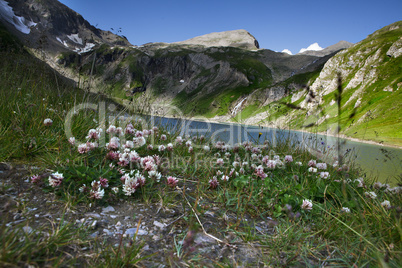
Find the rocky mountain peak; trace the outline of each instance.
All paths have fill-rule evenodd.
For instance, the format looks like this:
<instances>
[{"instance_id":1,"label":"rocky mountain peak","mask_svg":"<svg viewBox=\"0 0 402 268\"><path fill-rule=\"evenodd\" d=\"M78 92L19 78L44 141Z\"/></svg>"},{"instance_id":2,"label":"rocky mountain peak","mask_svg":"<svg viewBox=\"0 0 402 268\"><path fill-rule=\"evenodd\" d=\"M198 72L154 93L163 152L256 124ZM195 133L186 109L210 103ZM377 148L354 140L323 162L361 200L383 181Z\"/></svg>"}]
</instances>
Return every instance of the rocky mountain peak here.
<instances>
[{"instance_id":1,"label":"rocky mountain peak","mask_svg":"<svg viewBox=\"0 0 402 268\"><path fill-rule=\"evenodd\" d=\"M184 41L172 43L174 44L191 45L199 45L207 47L218 47L222 46L227 47L238 47L253 50L259 49L259 44L255 37L245 30L241 29L240 30L236 30L219 32L215 32L192 38Z\"/></svg>"},{"instance_id":2,"label":"rocky mountain peak","mask_svg":"<svg viewBox=\"0 0 402 268\"><path fill-rule=\"evenodd\" d=\"M40 0L42 1L30 0L23 1L17 0L0 0L0 20L7 28L10 31L25 41L28 46L35 48L39 46L49 52L72 51L80 53L86 52L96 45L105 43L111 45L130 46L131 44L124 38L107 31L101 30L93 26L79 14L56 0Z\"/></svg>"}]
</instances>

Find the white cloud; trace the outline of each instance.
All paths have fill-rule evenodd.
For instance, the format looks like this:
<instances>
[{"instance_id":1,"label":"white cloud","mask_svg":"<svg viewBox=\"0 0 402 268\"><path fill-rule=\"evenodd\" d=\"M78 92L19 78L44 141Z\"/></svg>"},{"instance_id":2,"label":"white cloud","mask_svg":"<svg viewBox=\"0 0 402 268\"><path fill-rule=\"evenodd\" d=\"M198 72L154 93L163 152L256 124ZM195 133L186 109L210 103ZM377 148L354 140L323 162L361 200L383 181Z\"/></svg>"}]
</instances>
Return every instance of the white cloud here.
<instances>
[{"instance_id":1,"label":"white cloud","mask_svg":"<svg viewBox=\"0 0 402 268\"><path fill-rule=\"evenodd\" d=\"M288 49L284 49L284 50L280 52L285 53L286 53L290 55L293 55L291 51Z\"/></svg>"},{"instance_id":2,"label":"white cloud","mask_svg":"<svg viewBox=\"0 0 402 268\"><path fill-rule=\"evenodd\" d=\"M306 51L319 51L324 49L317 44L319 43L314 43L312 44L307 48L303 48L298 52L301 53L302 53Z\"/></svg>"}]
</instances>

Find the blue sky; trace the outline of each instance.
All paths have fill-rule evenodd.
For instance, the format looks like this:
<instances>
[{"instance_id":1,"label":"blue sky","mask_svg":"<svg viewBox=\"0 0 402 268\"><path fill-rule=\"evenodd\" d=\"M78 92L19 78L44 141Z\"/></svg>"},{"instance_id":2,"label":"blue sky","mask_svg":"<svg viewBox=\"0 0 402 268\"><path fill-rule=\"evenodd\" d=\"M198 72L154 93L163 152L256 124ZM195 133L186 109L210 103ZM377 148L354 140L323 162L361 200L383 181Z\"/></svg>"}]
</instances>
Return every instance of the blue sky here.
<instances>
[{"instance_id":1,"label":"blue sky","mask_svg":"<svg viewBox=\"0 0 402 268\"><path fill-rule=\"evenodd\" d=\"M104 30L109 30L113 27L115 34L120 27L121 33L134 45L139 45L150 42L177 42L208 33L240 29L244 29L248 31L259 41L260 47L277 51L285 49L291 50L294 54L316 42L323 48L343 40L355 43L360 41L376 30L397 21L402 20L402 0L319 0L291 0L285 1L257 0L253 1L225 0L141 0L117 0L113 1L99 0L58 0L80 14L93 25Z\"/></svg>"}]
</instances>

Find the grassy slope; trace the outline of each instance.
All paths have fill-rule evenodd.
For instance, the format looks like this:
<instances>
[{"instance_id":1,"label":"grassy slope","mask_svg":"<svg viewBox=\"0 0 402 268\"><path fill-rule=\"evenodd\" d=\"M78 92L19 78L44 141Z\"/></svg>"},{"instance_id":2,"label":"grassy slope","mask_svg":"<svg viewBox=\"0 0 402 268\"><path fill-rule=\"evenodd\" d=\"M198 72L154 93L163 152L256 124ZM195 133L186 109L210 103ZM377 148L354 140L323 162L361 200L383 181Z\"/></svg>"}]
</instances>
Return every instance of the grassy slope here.
<instances>
[{"instance_id":1,"label":"grassy slope","mask_svg":"<svg viewBox=\"0 0 402 268\"><path fill-rule=\"evenodd\" d=\"M366 59L376 53L377 49L381 50L380 63L376 67L378 78L376 82L362 89L358 86L344 91L342 95L341 133L355 138L402 146L402 120L400 116L402 112L402 94L397 85L402 82L402 57L394 58L387 57L386 53L392 44L402 36L402 28L392 31L380 30L360 43L349 49L347 53L340 56L343 57L342 62L347 62L351 56L359 51L372 51L359 60L362 64ZM244 120L264 111L268 115L261 123L274 121L278 118L285 116L290 122L288 126L295 129L301 129L306 125L317 122L317 116L312 116L306 119L305 115L306 111L293 110L282 103L290 103L289 96L263 107L256 108L256 104L245 108L237 117ZM324 101L321 105L324 109L320 117L328 114L329 118L320 124L314 131L325 131L330 128L333 131L338 120L337 115L337 104L329 105L335 98L335 91L323 96ZM319 73L311 73L297 77L296 81L299 83L313 82ZM355 69L351 70L349 76L343 78L343 83L344 89L362 65L358 63ZM347 102L358 89L363 91L358 97L347 103ZM361 97L361 104L355 110L354 106L359 97ZM391 87L394 91L392 92L382 90L387 87ZM291 104L296 105L300 104L303 98ZM287 80L284 84L290 84L293 80Z\"/></svg>"},{"instance_id":2,"label":"grassy slope","mask_svg":"<svg viewBox=\"0 0 402 268\"><path fill-rule=\"evenodd\" d=\"M12 158L31 159L51 154L55 161L69 148L62 141L67 139L64 133L64 124L67 113L77 104L90 101L87 93L74 87L73 83L63 78L46 64L36 58L27 52L19 41L8 33L2 25L0 25L0 60L0 71L0 162ZM86 118L80 117L74 121L72 128L73 133L77 133L82 128L82 124L87 126L95 125L91 117ZM47 117L53 120L52 128L46 127L43 122ZM89 110L85 114L90 115L95 113ZM97 101L94 97L91 101Z\"/></svg>"}]
</instances>

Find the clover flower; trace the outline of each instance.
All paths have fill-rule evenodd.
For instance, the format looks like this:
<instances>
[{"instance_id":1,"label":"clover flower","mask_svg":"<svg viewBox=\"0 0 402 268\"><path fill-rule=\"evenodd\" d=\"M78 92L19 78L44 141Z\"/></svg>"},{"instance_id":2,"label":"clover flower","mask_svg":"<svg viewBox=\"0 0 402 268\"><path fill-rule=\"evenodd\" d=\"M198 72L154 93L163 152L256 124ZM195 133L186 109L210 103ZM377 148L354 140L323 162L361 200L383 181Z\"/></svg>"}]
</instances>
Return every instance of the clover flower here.
<instances>
[{"instance_id":1,"label":"clover flower","mask_svg":"<svg viewBox=\"0 0 402 268\"><path fill-rule=\"evenodd\" d=\"M317 168L311 167L308 169L308 172L316 173L317 172Z\"/></svg>"},{"instance_id":2,"label":"clover flower","mask_svg":"<svg viewBox=\"0 0 402 268\"><path fill-rule=\"evenodd\" d=\"M110 150L115 150L119 148L120 146L120 139L116 137L112 137L109 142L109 143L106 144L107 149Z\"/></svg>"},{"instance_id":3,"label":"clover flower","mask_svg":"<svg viewBox=\"0 0 402 268\"><path fill-rule=\"evenodd\" d=\"M75 137L70 137L68 140L68 141L73 147L75 144Z\"/></svg>"},{"instance_id":4,"label":"clover flower","mask_svg":"<svg viewBox=\"0 0 402 268\"><path fill-rule=\"evenodd\" d=\"M203 148L205 152L209 152L210 151L210 147L207 145L206 144Z\"/></svg>"},{"instance_id":5,"label":"clover flower","mask_svg":"<svg viewBox=\"0 0 402 268\"><path fill-rule=\"evenodd\" d=\"M388 200L384 200L381 204L381 206L387 209L390 209L391 207L391 205L389 201Z\"/></svg>"},{"instance_id":6,"label":"clover flower","mask_svg":"<svg viewBox=\"0 0 402 268\"><path fill-rule=\"evenodd\" d=\"M213 178L209 180L209 184L211 189L214 189L218 187L219 183L216 176L213 177Z\"/></svg>"},{"instance_id":7,"label":"clover flower","mask_svg":"<svg viewBox=\"0 0 402 268\"><path fill-rule=\"evenodd\" d=\"M188 152L191 153L192 153L194 149L193 148L191 145L188 149Z\"/></svg>"},{"instance_id":8,"label":"clover flower","mask_svg":"<svg viewBox=\"0 0 402 268\"><path fill-rule=\"evenodd\" d=\"M172 187L172 188L176 186L178 182L178 179L176 177L170 176L167 178L167 182L168 186Z\"/></svg>"},{"instance_id":9,"label":"clover flower","mask_svg":"<svg viewBox=\"0 0 402 268\"><path fill-rule=\"evenodd\" d=\"M240 163L238 161L234 161L232 164L233 167L235 168L240 167Z\"/></svg>"},{"instance_id":10,"label":"clover flower","mask_svg":"<svg viewBox=\"0 0 402 268\"><path fill-rule=\"evenodd\" d=\"M316 160L311 160L308 162L308 166L311 167L316 167Z\"/></svg>"},{"instance_id":11,"label":"clover flower","mask_svg":"<svg viewBox=\"0 0 402 268\"><path fill-rule=\"evenodd\" d=\"M228 181L229 180L229 176L225 175L222 175L222 176L221 180L224 181Z\"/></svg>"},{"instance_id":12,"label":"clover flower","mask_svg":"<svg viewBox=\"0 0 402 268\"><path fill-rule=\"evenodd\" d=\"M136 137L138 138L134 138L133 140L135 147L141 147L146 144L146 141L144 137Z\"/></svg>"},{"instance_id":13,"label":"clover flower","mask_svg":"<svg viewBox=\"0 0 402 268\"><path fill-rule=\"evenodd\" d=\"M34 183L39 183L41 179L41 176L39 175L33 175L31 178L31 182Z\"/></svg>"},{"instance_id":14,"label":"clover flower","mask_svg":"<svg viewBox=\"0 0 402 268\"><path fill-rule=\"evenodd\" d=\"M167 140L167 136L164 134L163 134L160 136L160 140L165 141Z\"/></svg>"},{"instance_id":15,"label":"clover flower","mask_svg":"<svg viewBox=\"0 0 402 268\"><path fill-rule=\"evenodd\" d=\"M191 147L192 146L192 142L189 140L184 144L188 147Z\"/></svg>"},{"instance_id":16,"label":"clover flower","mask_svg":"<svg viewBox=\"0 0 402 268\"><path fill-rule=\"evenodd\" d=\"M278 163L274 160L268 160L266 164L268 168L272 168L272 169L276 167L276 163Z\"/></svg>"},{"instance_id":17,"label":"clover flower","mask_svg":"<svg viewBox=\"0 0 402 268\"><path fill-rule=\"evenodd\" d=\"M268 176L267 175L264 171L264 169L262 165L259 165L255 170L255 174L262 179L264 179Z\"/></svg>"},{"instance_id":18,"label":"clover flower","mask_svg":"<svg viewBox=\"0 0 402 268\"><path fill-rule=\"evenodd\" d=\"M159 145L158 150L160 152L161 152L165 151L166 147L163 145Z\"/></svg>"},{"instance_id":19,"label":"clover flower","mask_svg":"<svg viewBox=\"0 0 402 268\"><path fill-rule=\"evenodd\" d=\"M111 134L112 135L117 133L116 128L114 125L110 125L108 129L107 128L106 133Z\"/></svg>"},{"instance_id":20,"label":"clover flower","mask_svg":"<svg viewBox=\"0 0 402 268\"><path fill-rule=\"evenodd\" d=\"M134 148L134 142L129 140L130 141L126 141L126 144L123 146L126 148Z\"/></svg>"},{"instance_id":21,"label":"clover flower","mask_svg":"<svg viewBox=\"0 0 402 268\"><path fill-rule=\"evenodd\" d=\"M374 192L365 192L364 195L368 198L375 199L377 196L378 195Z\"/></svg>"},{"instance_id":22,"label":"clover flower","mask_svg":"<svg viewBox=\"0 0 402 268\"><path fill-rule=\"evenodd\" d=\"M293 158L292 155L286 155L284 159L285 162L288 163L293 162Z\"/></svg>"},{"instance_id":23,"label":"clover flower","mask_svg":"<svg viewBox=\"0 0 402 268\"><path fill-rule=\"evenodd\" d=\"M154 180L158 182L160 181L161 175L160 173L155 170L152 170L148 172L148 174L149 178Z\"/></svg>"},{"instance_id":24,"label":"clover flower","mask_svg":"<svg viewBox=\"0 0 402 268\"><path fill-rule=\"evenodd\" d=\"M108 179L104 178L99 178L99 182L102 187L104 188L108 188L109 184L108 183Z\"/></svg>"},{"instance_id":25,"label":"clover flower","mask_svg":"<svg viewBox=\"0 0 402 268\"><path fill-rule=\"evenodd\" d=\"M96 130L94 129L90 129L86 138L87 140L91 139L98 140L100 137L100 133Z\"/></svg>"},{"instance_id":26,"label":"clover flower","mask_svg":"<svg viewBox=\"0 0 402 268\"><path fill-rule=\"evenodd\" d=\"M218 158L216 161L216 162L219 166L223 166L224 164L224 160L222 158Z\"/></svg>"},{"instance_id":27,"label":"clover flower","mask_svg":"<svg viewBox=\"0 0 402 268\"><path fill-rule=\"evenodd\" d=\"M312 210L312 207L313 205L311 200L305 199L302 204L301 207L303 210Z\"/></svg>"},{"instance_id":28,"label":"clover flower","mask_svg":"<svg viewBox=\"0 0 402 268\"><path fill-rule=\"evenodd\" d=\"M53 187L59 186L62 182L64 178L63 174L58 172L54 172L56 173L52 173L49 177L48 182L49 180L49 185Z\"/></svg>"},{"instance_id":29,"label":"clover flower","mask_svg":"<svg viewBox=\"0 0 402 268\"><path fill-rule=\"evenodd\" d=\"M51 126L53 123L52 119L48 118L46 118L43 123L44 123L45 126Z\"/></svg>"},{"instance_id":30,"label":"clover flower","mask_svg":"<svg viewBox=\"0 0 402 268\"><path fill-rule=\"evenodd\" d=\"M141 176L141 175L137 170L136 173L135 172L134 176L130 176L127 174L125 174L124 178L123 192L125 192L125 195L130 196L140 187L145 183L145 177Z\"/></svg>"},{"instance_id":31,"label":"clover flower","mask_svg":"<svg viewBox=\"0 0 402 268\"><path fill-rule=\"evenodd\" d=\"M172 151L173 149L173 144L172 143L168 143L167 145L167 149L168 151Z\"/></svg>"},{"instance_id":32,"label":"clover flower","mask_svg":"<svg viewBox=\"0 0 402 268\"><path fill-rule=\"evenodd\" d=\"M319 169L326 170L327 168L327 164L325 163L317 163L316 165L317 169Z\"/></svg>"},{"instance_id":33,"label":"clover flower","mask_svg":"<svg viewBox=\"0 0 402 268\"><path fill-rule=\"evenodd\" d=\"M116 195L119 191L119 188L117 187L113 187L112 190Z\"/></svg>"},{"instance_id":34,"label":"clover flower","mask_svg":"<svg viewBox=\"0 0 402 268\"><path fill-rule=\"evenodd\" d=\"M154 145L150 144L147 146L147 150L153 150L153 146Z\"/></svg>"},{"instance_id":35,"label":"clover flower","mask_svg":"<svg viewBox=\"0 0 402 268\"><path fill-rule=\"evenodd\" d=\"M320 177L324 179L328 179L330 177L329 172L320 172Z\"/></svg>"},{"instance_id":36,"label":"clover flower","mask_svg":"<svg viewBox=\"0 0 402 268\"><path fill-rule=\"evenodd\" d=\"M349 208L347 207L342 207L341 212L346 213L350 213L351 212Z\"/></svg>"},{"instance_id":37,"label":"clover flower","mask_svg":"<svg viewBox=\"0 0 402 268\"><path fill-rule=\"evenodd\" d=\"M183 143L183 138L181 136L177 136L175 140L176 143L180 145Z\"/></svg>"}]
</instances>

